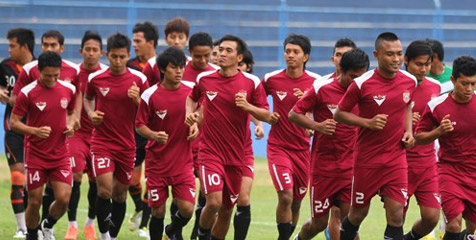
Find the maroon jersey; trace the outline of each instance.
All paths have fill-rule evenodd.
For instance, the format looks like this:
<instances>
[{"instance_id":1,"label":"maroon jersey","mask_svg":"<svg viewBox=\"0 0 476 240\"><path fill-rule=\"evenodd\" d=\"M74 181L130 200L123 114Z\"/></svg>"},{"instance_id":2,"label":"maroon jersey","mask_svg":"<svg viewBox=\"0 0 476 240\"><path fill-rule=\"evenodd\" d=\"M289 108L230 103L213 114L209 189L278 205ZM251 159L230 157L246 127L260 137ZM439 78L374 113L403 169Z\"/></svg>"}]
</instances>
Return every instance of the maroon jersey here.
<instances>
[{"instance_id":1,"label":"maroon jersey","mask_svg":"<svg viewBox=\"0 0 476 240\"><path fill-rule=\"evenodd\" d=\"M354 151L355 161L355 167L363 167L368 168L398 166L407 166L404 146L402 139L405 129L405 118L406 108L411 102L416 85L416 80L414 76L405 71L401 70L391 79L383 78L376 69L367 72L360 77L355 79L346 92L337 107L343 111L350 112L358 104L359 116L365 118L371 119L378 114L388 114L387 123L383 130L377 131L364 128L359 128L358 135Z\"/></svg>"},{"instance_id":2,"label":"maroon jersey","mask_svg":"<svg viewBox=\"0 0 476 240\"><path fill-rule=\"evenodd\" d=\"M102 123L94 128L91 140L91 151L97 149L120 150L128 151L135 150L134 125L138 107L134 101L127 96L127 91L135 82L140 89L141 94L148 87L147 80L145 76L138 71L126 67L126 72L121 75L112 75L109 69L104 69L89 75L88 85L86 89L86 96L91 97L95 97L96 110L103 111L105 115Z\"/></svg>"},{"instance_id":3,"label":"maroon jersey","mask_svg":"<svg viewBox=\"0 0 476 240\"><path fill-rule=\"evenodd\" d=\"M13 94L18 95L21 89L25 86L34 81L39 79L38 61L35 60L23 66L23 70L20 74L16 83L13 89ZM72 83L78 90L80 87L77 80L77 77L79 73L79 68L76 64L66 60L62 60L62 62L59 79Z\"/></svg>"},{"instance_id":4,"label":"maroon jersey","mask_svg":"<svg viewBox=\"0 0 476 240\"><path fill-rule=\"evenodd\" d=\"M184 106L187 98L191 91L194 84L189 82L184 81L177 90L168 90L157 84L147 89L141 96L141 102L136 120L136 128L145 125L153 131L165 131L169 136L168 141L164 144L160 144L156 141L149 140L146 149L146 169L148 177L152 174L157 176L164 177L175 176L193 171L191 143L187 138L189 134L189 127L182 121L178 121L178 119L184 119L185 115L185 108L176 106Z\"/></svg>"},{"instance_id":5,"label":"maroon jersey","mask_svg":"<svg viewBox=\"0 0 476 240\"><path fill-rule=\"evenodd\" d=\"M207 71L219 70L219 67L210 63L208 65L206 69L197 69L192 66L191 61L189 61L185 67L184 72L182 79L185 81L189 81L195 83L196 83L197 77L200 73Z\"/></svg>"},{"instance_id":6,"label":"maroon jersey","mask_svg":"<svg viewBox=\"0 0 476 240\"><path fill-rule=\"evenodd\" d=\"M415 90L412 103L412 112L417 112L422 115L427 104L430 100L439 96L441 91L441 85L438 81L428 77L425 77L421 84ZM436 162L436 156L435 152L434 143L423 145L415 145L414 147L406 149L407 160L409 167L428 167L433 166Z\"/></svg>"},{"instance_id":7,"label":"maroon jersey","mask_svg":"<svg viewBox=\"0 0 476 240\"><path fill-rule=\"evenodd\" d=\"M278 113L281 117L277 123L272 125L271 128L268 139L268 144L272 144L280 146L287 149L298 150L309 150L309 138L306 134L304 129L290 122L287 117L286 117L298 99L294 94L294 89L297 88L304 92L308 90L316 79L321 77L317 74L307 71L305 71L299 78L291 78L285 74L286 70L279 70L269 73L264 76L263 83L264 88L267 94L272 96L273 100L273 111Z\"/></svg>"},{"instance_id":8,"label":"maroon jersey","mask_svg":"<svg viewBox=\"0 0 476 240\"><path fill-rule=\"evenodd\" d=\"M357 127L344 124L338 123L334 135L324 135L315 131L312 147L311 172L314 175L348 178L352 178L353 156L353 152L355 141L357 137ZM307 112L313 112L313 119L317 122L322 122L328 119L332 119L340 100L347 90L334 78L316 80L313 85L312 89L307 92L306 95L297 102L293 109L297 113L304 114ZM351 111L355 114L359 114L355 106Z\"/></svg>"},{"instance_id":9,"label":"maroon jersey","mask_svg":"<svg viewBox=\"0 0 476 240\"><path fill-rule=\"evenodd\" d=\"M452 92L440 96L430 101L427 106L417 127L416 132L428 132L439 126L445 115L449 114L454 128L453 131L439 137L440 148L438 154L438 159L439 175L443 173L468 184L474 186L475 182L474 177L474 173L476 170L476 128L474 124L476 123L476 97L475 93L469 103L457 103L451 96Z\"/></svg>"},{"instance_id":10,"label":"maroon jersey","mask_svg":"<svg viewBox=\"0 0 476 240\"><path fill-rule=\"evenodd\" d=\"M22 88L12 111L12 113L21 117L28 115L27 122L27 126L36 127L49 126L51 129L50 137L43 139L33 135L26 136L25 148L27 149L26 162L38 160L43 161L39 164L45 164L50 167L54 167L59 161L69 157L69 152L66 145L66 135L62 133L66 130L67 123L66 120L67 113L74 110L76 95L75 97L76 88L66 81L58 80L53 88L47 88L41 85L38 80L33 82ZM39 165L38 161L34 163Z\"/></svg>"},{"instance_id":11,"label":"maroon jersey","mask_svg":"<svg viewBox=\"0 0 476 240\"><path fill-rule=\"evenodd\" d=\"M144 67L142 71L142 72L147 78L149 85L152 86L160 82L161 81L160 76L160 72L156 64L156 57L152 57L154 58L150 58L147 63Z\"/></svg>"},{"instance_id":12,"label":"maroon jersey","mask_svg":"<svg viewBox=\"0 0 476 240\"><path fill-rule=\"evenodd\" d=\"M220 75L218 71L202 72L197 78L197 83L194 87L190 97L196 102L203 98L202 102L204 109L202 135L199 152L199 161L205 161L214 160L224 165L245 166L244 162L245 156L244 152L246 141L251 137L247 134L248 122L248 113L235 105L235 94L240 93L246 95L247 101L257 107L268 109L268 104L266 100L266 95L258 77L241 71L230 77L224 77Z\"/></svg>"}]
</instances>

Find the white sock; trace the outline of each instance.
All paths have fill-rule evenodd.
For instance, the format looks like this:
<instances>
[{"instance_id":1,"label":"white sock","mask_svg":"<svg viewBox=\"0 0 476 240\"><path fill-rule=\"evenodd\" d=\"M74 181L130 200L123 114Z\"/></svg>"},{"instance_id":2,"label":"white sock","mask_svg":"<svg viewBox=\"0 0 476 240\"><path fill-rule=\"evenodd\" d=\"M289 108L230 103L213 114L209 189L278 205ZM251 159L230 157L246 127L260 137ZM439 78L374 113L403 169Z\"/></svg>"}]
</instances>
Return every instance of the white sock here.
<instances>
[{"instance_id":1,"label":"white sock","mask_svg":"<svg viewBox=\"0 0 476 240\"><path fill-rule=\"evenodd\" d=\"M74 226L76 228L78 228L78 224L77 221L69 221L69 226L68 224L69 227Z\"/></svg>"},{"instance_id":2,"label":"white sock","mask_svg":"<svg viewBox=\"0 0 476 240\"><path fill-rule=\"evenodd\" d=\"M25 212L23 212L15 214L15 216L17 224L17 230L19 229L26 230L27 228L26 229L25 216Z\"/></svg>"},{"instance_id":3,"label":"white sock","mask_svg":"<svg viewBox=\"0 0 476 240\"><path fill-rule=\"evenodd\" d=\"M105 232L107 233L100 233L100 239L103 240L110 240L111 239L109 233L110 232Z\"/></svg>"},{"instance_id":4,"label":"white sock","mask_svg":"<svg viewBox=\"0 0 476 240\"><path fill-rule=\"evenodd\" d=\"M85 226L93 225L94 227L94 219L92 219L88 217L86 220Z\"/></svg>"}]
</instances>

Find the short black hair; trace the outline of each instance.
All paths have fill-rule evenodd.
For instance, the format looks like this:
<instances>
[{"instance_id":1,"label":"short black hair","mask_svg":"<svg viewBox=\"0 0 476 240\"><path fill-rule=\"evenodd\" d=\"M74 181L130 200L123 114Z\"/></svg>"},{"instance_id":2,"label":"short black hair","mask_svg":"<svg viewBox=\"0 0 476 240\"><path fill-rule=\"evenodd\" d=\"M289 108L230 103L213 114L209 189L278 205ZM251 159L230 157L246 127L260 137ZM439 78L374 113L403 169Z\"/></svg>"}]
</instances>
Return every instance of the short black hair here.
<instances>
[{"instance_id":1,"label":"short black hair","mask_svg":"<svg viewBox=\"0 0 476 240\"><path fill-rule=\"evenodd\" d=\"M427 41L420 40L416 40L416 41L411 42L408 46L405 53L406 60L409 62L414 59L420 56L429 56L428 62L429 61L430 63L433 59L433 53Z\"/></svg>"},{"instance_id":2,"label":"short black hair","mask_svg":"<svg viewBox=\"0 0 476 240\"><path fill-rule=\"evenodd\" d=\"M192 35L189 40L189 49L193 51L193 48L196 46L208 46L211 48L213 48L213 41L211 37L208 33L203 32L199 32Z\"/></svg>"},{"instance_id":3,"label":"short black hair","mask_svg":"<svg viewBox=\"0 0 476 240\"><path fill-rule=\"evenodd\" d=\"M224 36L219 40L219 44L220 44L225 41L233 41L237 43L237 53L238 55L243 54L243 52L247 49L248 49L247 45L245 41L239 37L238 37L234 35L228 34Z\"/></svg>"},{"instance_id":4,"label":"short black hair","mask_svg":"<svg viewBox=\"0 0 476 240\"><path fill-rule=\"evenodd\" d=\"M174 18L167 23L164 30L165 35L167 38L167 35L173 32L184 33L187 37L188 39L190 28L190 27L187 21L187 20L182 17L178 17Z\"/></svg>"},{"instance_id":5,"label":"short black hair","mask_svg":"<svg viewBox=\"0 0 476 240\"><path fill-rule=\"evenodd\" d=\"M337 40L334 46L333 52L335 52L335 49L338 48L345 47L349 47L353 49L357 48L356 47L356 44L349 38L342 38Z\"/></svg>"},{"instance_id":6,"label":"short black hair","mask_svg":"<svg viewBox=\"0 0 476 240\"><path fill-rule=\"evenodd\" d=\"M14 38L16 38L17 43L21 46L27 45L27 46L29 50L33 55L34 50L35 42L34 32L30 29L24 28L11 28L7 33L7 39L10 40Z\"/></svg>"},{"instance_id":7,"label":"short black hair","mask_svg":"<svg viewBox=\"0 0 476 240\"><path fill-rule=\"evenodd\" d=\"M345 73L349 70L358 70L364 68L366 68L367 71L369 67L369 58L367 54L362 50L360 48L356 48L351 50L344 53L339 64L340 67L342 72Z\"/></svg>"},{"instance_id":8,"label":"short black hair","mask_svg":"<svg viewBox=\"0 0 476 240\"><path fill-rule=\"evenodd\" d=\"M246 49L243 53L243 59L241 63L239 64L244 64L248 67L250 68L248 72L248 73L252 73L253 72L253 68L254 62L253 56L250 50L248 49Z\"/></svg>"},{"instance_id":9,"label":"short black hair","mask_svg":"<svg viewBox=\"0 0 476 240\"><path fill-rule=\"evenodd\" d=\"M142 32L146 41L150 41L153 40L154 42L154 47L156 47L158 43L159 36L159 32L157 26L148 21L147 21L143 23L137 23L134 27L133 29L133 33Z\"/></svg>"},{"instance_id":10,"label":"short black hair","mask_svg":"<svg viewBox=\"0 0 476 240\"><path fill-rule=\"evenodd\" d=\"M55 30L49 30L44 33L43 34L41 38L41 43L43 43L43 39L46 38L52 37L57 39L60 46L63 46L64 44L64 36L59 31Z\"/></svg>"},{"instance_id":11,"label":"short black hair","mask_svg":"<svg viewBox=\"0 0 476 240\"><path fill-rule=\"evenodd\" d=\"M375 50L378 50L379 47L381 42L384 41L398 41L399 39L397 35L395 33L391 32L384 32L379 35L375 41Z\"/></svg>"},{"instance_id":12,"label":"short black hair","mask_svg":"<svg viewBox=\"0 0 476 240\"><path fill-rule=\"evenodd\" d=\"M159 68L160 76L162 80L163 78L163 74L160 70L165 71L165 70L169 64L171 64L175 66L178 66L185 67L186 61L185 52L184 54L183 50L175 46L173 46L166 49L156 57L157 67Z\"/></svg>"},{"instance_id":13,"label":"short black hair","mask_svg":"<svg viewBox=\"0 0 476 240\"><path fill-rule=\"evenodd\" d=\"M220 42L221 41L217 40L213 42L213 47L218 46L219 46Z\"/></svg>"},{"instance_id":14,"label":"short black hair","mask_svg":"<svg viewBox=\"0 0 476 240\"><path fill-rule=\"evenodd\" d=\"M38 60L38 68L40 72L44 69L44 68L49 67L61 68L62 62L61 56L58 53L50 51L48 51L39 55Z\"/></svg>"},{"instance_id":15,"label":"short black hair","mask_svg":"<svg viewBox=\"0 0 476 240\"><path fill-rule=\"evenodd\" d=\"M444 60L444 50L443 45L440 41L432 39L427 39L427 41L431 48L434 54L435 53L438 57L441 62L442 61Z\"/></svg>"},{"instance_id":16,"label":"short black hair","mask_svg":"<svg viewBox=\"0 0 476 240\"><path fill-rule=\"evenodd\" d=\"M126 48L128 53L130 51L131 43L130 39L125 35L118 32L109 37L107 40L107 49L108 53L111 49L117 49Z\"/></svg>"},{"instance_id":17,"label":"short black hair","mask_svg":"<svg viewBox=\"0 0 476 240\"><path fill-rule=\"evenodd\" d=\"M311 50L311 43L308 37L303 35L293 34L291 34L284 40L283 47L285 49L287 44L292 44L300 46L304 53L305 54L310 54Z\"/></svg>"},{"instance_id":18,"label":"short black hair","mask_svg":"<svg viewBox=\"0 0 476 240\"><path fill-rule=\"evenodd\" d=\"M472 76L476 75L476 60L473 58L469 56L460 56L453 61L453 64L452 75L455 80L457 80L461 75L462 74L466 76Z\"/></svg>"},{"instance_id":19,"label":"short black hair","mask_svg":"<svg viewBox=\"0 0 476 240\"><path fill-rule=\"evenodd\" d=\"M102 39L98 32L90 30L87 30L84 34L82 39L81 42L81 49L83 48L86 41L90 40L94 40L98 42L99 42L101 51L102 49Z\"/></svg>"}]
</instances>

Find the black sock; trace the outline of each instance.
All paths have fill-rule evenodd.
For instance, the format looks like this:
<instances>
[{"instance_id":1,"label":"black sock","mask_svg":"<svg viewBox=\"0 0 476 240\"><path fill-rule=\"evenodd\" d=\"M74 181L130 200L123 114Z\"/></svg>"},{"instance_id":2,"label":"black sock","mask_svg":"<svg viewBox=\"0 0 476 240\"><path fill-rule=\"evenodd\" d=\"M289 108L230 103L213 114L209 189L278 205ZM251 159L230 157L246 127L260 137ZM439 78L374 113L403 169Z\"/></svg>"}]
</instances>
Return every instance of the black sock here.
<instances>
[{"instance_id":1,"label":"black sock","mask_svg":"<svg viewBox=\"0 0 476 240\"><path fill-rule=\"evenodd\" d=\"M413 227L411 230L411 231L406 234L405 234L403 239L406 240L417 240L423 237L424 236L422 236L414 231Z\"/></svg>"},{"instance_id":2,"label":"black sock","mask_svg":"<svg viewBox=\"0 0 476 240\"><path fill-rule=\"evenodd\" d=\"M139 229L144 228L142 227L147 227L148 223L150 218L151 210L148 205L148 200L144 195L144 198L142 202L142 210L143 212L141 222L139 226Z\"/></svg>"},{"instance_id":3,"label":"black sock","mask_svg":"<svg viewBox=\"0 0 476 240\"><path fill-rule=\"evenodd\" d=\"M292 227L291 223L278 223L277 226L279 234L278 239L279 240L288 240L291 236L291 231Z\"/></svg>"},{"instance_id":4,"label":"black sock","mask_svg":"<svg viewBox=\"0 0 476 240\"><path fill-rule=\"evenodd\" d=\"M76 221L77 209L80 197L80 188L81 182L74 181L73 184L70 200L67 213L68 215L68 220L71 221Z\"/></svg>"},{"instance_id":5,"label":"black sock","mask_svg":"<svg viewBox=\"0 0 476 240\"><path fill-rule=\"evenodd\" d=\"M90 179L89 183L88 196L88 218L93 219L96 217L96 210L95 206L96 204L97 190L97 186L95 181L91 181Z\"/></svg>"},{"instance_id":6,"label":"black sock","mask_svg":"<svg viewBox=\"0 0 476 240\"><path fill-rule=\"evenodd\" d=\"M161 240L162 238L164 226L164 218L157 218L151 215L149 227L150 239L153 240Z\"/></svg>"},{"instance_id":7,"label":"black sock","mask_svg":"<svg viewBox=\"0 0 476 240\"><path fill-rule=\"evenodd\" d=\"M191 237L189 237L193 240L197 239L198 233L199 223L200 217L202 210L206 203L206 198L202 194L200 190L198 201L195 212L195 221L194 226L192 230Z\"/></svg>"},{"instance_id":8,"label":"black sock","mask_svg":"<svg viewBox=\"0 0 476 240\"><path fill-rule=\"evenodd\" d=\"M11 188L11 192L10 197L13 210L15 214L24 212L25 210L23 199L23 195L24 187L19 185L12 185Z\"/></svg>"},{"instance_id":9,"label":"black sock","mask_svg":"<svg viewBox=\"0 0 476 240\"><path fill-rule=\"evenodd\" d=\"M444 236L443 239L444 240L458 240L458 239L460 235L460 233L455 233L446 231Z\"/></svg>"},{"instance_id":10,"label":"black sock","mask_svg":"<svg viewBox=\"0 0 476 240\"><path fill-rule=\"evenodd\" d=\"M234 228L234 239L237 240L242 240L246 239L246 236L250 225L251 219L250 205L246 206L237 206L237 209L234 218L234 224L233 222Z\"/></svg>"},{"instance_id":11,"label":"black sock","mask_svg":"<svg viewBox=\"0 0 476 240\"><path fill-rule=\"evenodd\" d=\"M183 217L180 213L180 211L177 211L175 215L172 216L172 222L169 226L167 233L172 233L176 235L177 236L182 236L182 230L185 225L189 222L191 218L187 218Z\"/></svg>"},{"instance_id":12,"label":"black sock","mask_svg":"<svg viewBox=\"0 0 476 240\"><path fill-rule=\"evenodd\" d=\"M359 227L352 224L348 219L346 216L342 222L340 232L340 239L343 240L353 240L357 234Z\"/></svg>"},{"instance_id":13,"label":"black sock","mask_svg":"<svg viewBox=\"0 0 476 240\"><path fill-rule=\"evenodd\" d=\"M209 240L211 235L211 229L205 229L199 226L198 233L199 240Z\"/></svg>"},{"instance_id":14,"label":"black sock","mask_svg":"<svg viewBox=\"0 0 476 240\"><path fill-rule=\"evenodd\" d=\"M224 240L213 236L211 236L211 240Z\"/></svg>"},{"instance_id":15,"label":"black sock","mask_svg":"<svg viewBox=\"0 0 476 240\"><path fill-rule=\"evenodd\" d=\"M296 227L297 226L293 225L292 224L291 231L290 237L291 237L296 228Z\"/></svg>"},{"instance_id":16,"label":"black sock","mask_svg":"<svg viewBox=\"0 0 476 240\"><path fill-rule=\"evenodd\" d=\"M469 233L467 229L464 229L459 235L459 236L458 240L467 240L467 235L468 237Z\"/></svg>"},{"instance_id":17,"label":"black sock","mask_svg":"<svg viewBox=\"0 0 476 240\"><path fill-rule=\"evenodd\" d=\"M122 202L122 203L112 200L111 219L111 223L109 227L110 236L116 238L120 230L122 224L126 213L126 202Z\"/></svg>"},{"instance_id":18,"label":"black sock","mask_svg":"<svg viewBox=\"0 0 476 240\"><path fill-rule=\"evenodd\" d=\"M98 196L97 195L96 202L96 213L99 231L102 233L105 233L109 231L109 226L111 210L111 200L109 199L104 199Z\"/></svg>"},{"instance_id":19,"label":"black sock","mask_svg":"<svg viewBox=\"0 0 476 240\"><path fill-rule=\"evenodd\" d=\"M34 229L27 228L27 239L30 240L28 239L37 240L38 238L38 228L34 228Z\"/></svg>"},{"instance_id":20,"label":"black sock","mask_svg":"<svg viewBox=\"0 0 476 240\"><path fill-rule=\"evenodd\" d=\"M24 208L25 210L28 205L28 192L26 188L24 186L23 190L24 188L23 197Z\"/></svg>"},{"instance_id":21,"label":"black sock","mask_svg":"<svg viewBox=\"0 0 476 240\"><path fill-rule=\"evenodd\" d=\"M45 190L43 195L42 208L42 220L47 218L45 217L47 217L49 213L49 209L54 200L54 193L52 188L47 186L46 185Z\"/></svg>"},{"instance_id":22,"label":"black sock","mask_svg":"<svg viewBox=\"0 0 476 240\"><path fill-rule=\"evenodd\" d=\"M136 212L140 212L142 209L142 202L141 198L142 192L142 187L141 183L137 183L139 184L133 186L129 186L129 192L133 202L134 202Z\"/></svg>"},{"instance_id":23,"label":"black sock","mask_svg":"<svg viewBox=\"0 0 476 240\"><path fill-rule=\"evenodd\" d=\"M394 227L394 226L387 225L384 236L384 239L388 239L399 240L403 239L403 228L402 226L398 227Z\"/></svg>"},{"instance_id":24,"label":"black sock","mask_svg":"<svg viewBox=\"0 0 476 240\"><path fill-rule=\"evenodd\" d=\"M170 207L170 213L171 221L173 221L172 215L173 217L176 213L177 211L178 213L178 208L176 204L175 204L173 200L172 201Z\"/></svg>"},{"instance_id":25,"label":"black sock","mask_svg":"<svg viewBox=\"0 0 476 240\"><path fill-rule=\"evenodd\" d=\"M56 219L50 215L49 214L45 220L44 219L43 227L46 228L53 228L54 224L55 225L57 221L57 219Z\"/></svg>"}]
</instances>

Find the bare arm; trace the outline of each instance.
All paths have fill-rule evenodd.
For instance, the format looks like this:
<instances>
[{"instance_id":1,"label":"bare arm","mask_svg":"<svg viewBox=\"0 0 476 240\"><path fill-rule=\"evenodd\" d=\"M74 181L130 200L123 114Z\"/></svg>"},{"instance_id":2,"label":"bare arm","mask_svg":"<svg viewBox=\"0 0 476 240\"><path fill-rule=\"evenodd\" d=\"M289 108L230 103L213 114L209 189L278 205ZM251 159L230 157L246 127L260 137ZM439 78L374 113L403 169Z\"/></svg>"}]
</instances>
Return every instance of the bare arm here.
<instances>
[{"instance_id":1,"label":"bare arm","mask_svg":"<svg viewBox=\"0 0 476 240\"><path fill-rule=\"evenodd\" d=\"M198 122L200 114L196 111L198 103L189 97L187 97L186 102L186 107L185 105L186 111L185 122L188 126L192 126L193 124Z\"/></svg>"},{"instance_id":2,"label":"bare arm","mask_svg":"<svg viewBox=\"0 0 476 240\"><path fill-rule=\"evenodd\" d=\"M137 133L146 138L150 140L156 141L161 144L165 144L166 143L168 139L168 135L166 132L162 131L153 131L148 127L145 125L139 126L141 127L136 128Z\"/></svg>"},{"instance_id":3,"label":"bare arm","mask_svg":"<svg viewBox=\"0 0 476 240\"><path fill-rule=\"evenodd\" d=\"M249 113L258 120L261 121L267 122L271 124L273 124L277 122L279 118L279 114L275 112L271 113L266 109L257 107L251 104L246 100L246 96L242 94L238 93L235 96L235 102L236 106L240 108Z\"/></svg>"},{"instance_id":4,"label":"bare arm","mask_svg":"<svg viewBox=\"0 0 476 240\"><path fill-rule=\"evenodd\" d=\"M312 129L317 131L322 134L328 135L332 135L335 131L337 122L332 119L325 119L327 120L321 122L317 122L311 119L305 114L297 113L293 110L291 110L288 115L289 120L299 126L308 129Z\"/></svg>"},{"instance_id":5,"label":"bare arm","mask_svg":"<svg viewBox=\"0 0 476 240\"><path fill-rule=\"evenodd\" d=\"M81 127L80 122L81 116L81 112L83 103L82 98L83 100L83 95L81 91L78 91L78 93L76 96L75 108L74 113L74 129L76 130L80 128Z\"/></svg>"},{"instance_id":6,"label":"bare arm","mask_svg":"<svg viewBox=\"0 0 476 240\"><path fill-rule=\"evenodd\" d=\"M251 116L251 122L253 122L255 126L254 130L256 139L259 140L263 138L264 136L264 129L261 121L257 120L255 117Z\"/></svg>"},{"instance_id":7,"label":"bare arm","mask_svg":"<svg viewBox=\"0 0 476 240\"><path fill-rule=\"evenodd\" d=\"M98 110L94 110L94 98L86 95L84 95L84 108L87 114L89 119L92 121L93 125L100 125L102 122L105 114L102 112Z\"/></svg>"},{"instance_id":8,"label":"bare arm","mask_svg":"<svg viewBox=\"0 0 476 240\"><path fill-rule=\"evenodd\" d=\"M413 122L413 117L411 104L407 104L406 108L405 117L405 132L403 136L402 140L406 148L409 148L414 146L415 144L415 140L413 136L412 128Z\"/></svg>"},{"instance_id":9,"label":"bare arm","mask_svg":"<svg viewBox=\"0 0 476 240\"><path fill-rule=\"evenodd\" d=\"M33 127L27 125L22 122L22 117L19 116L13 113L12 113L10 118L10 122L12 130L21 134L26 135L32 135L36 136L40 138L48 138L51 132L51 128L49 126Z\"/></svg>"},{"instance_id":10,"label":"bare arm","mask_svg":"<svg viewBox=\"0 0 476 240\"><path fill-rule=\"evenodd\" d=\"M421 145L428 144L432 142L441 136L446 134L454 130L453 126L450 119L450 115L446 115L442 120L439 126L428 132L422 132L415 134L415 136L416 144Z\"/></svg>"},{"instance_id":11,"label":"bare arm","mask_svg":"<svg viewBox=\"0 0 476 240\"><path fill-rule=\"evenodd\" d=\"M385 127L387 120L388 115L384 114L379 114L375 115L372 119L363 118L354 114L350 112L342 111L338 108L337 108L336 112L334 115L334 119L338 122L350 125L359 126L359 127L368 128L372 130L381 130Z\"/></svg>"}]
</instances>

